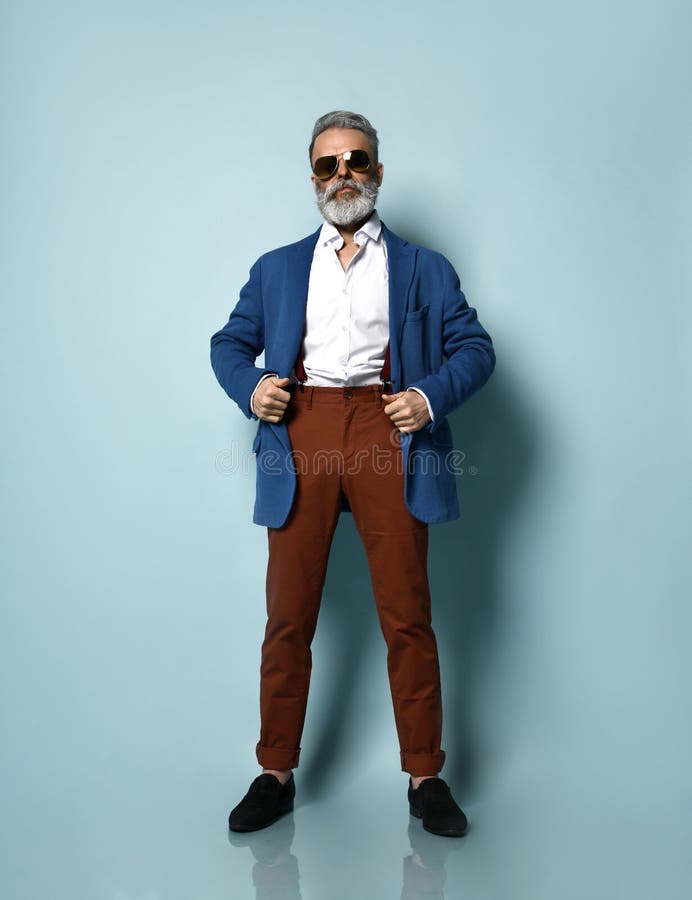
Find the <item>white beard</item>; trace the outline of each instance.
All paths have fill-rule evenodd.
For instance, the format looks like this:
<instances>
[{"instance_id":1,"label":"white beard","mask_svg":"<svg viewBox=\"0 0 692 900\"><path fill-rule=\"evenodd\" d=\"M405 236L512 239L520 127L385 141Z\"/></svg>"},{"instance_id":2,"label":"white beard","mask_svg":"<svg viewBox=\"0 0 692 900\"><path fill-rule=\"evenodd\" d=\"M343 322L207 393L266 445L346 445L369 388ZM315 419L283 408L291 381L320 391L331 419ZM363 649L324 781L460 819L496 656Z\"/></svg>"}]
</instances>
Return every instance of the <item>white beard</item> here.
<instances>
[{"instance_id":1,"label":"white beard","mask_svg":"<svg viewBox=\"0 0 692 900\"><path fill-rule=\"evenodd\" d=\"M370 179L363 184L350 179L342 179L324 189L318 184L316 188L316 201L321 214L330 223L336 226L348 226L366 220L374 210L379 188L376 179ZM358 192L354 198L337 199L335 194L344 187L350 187Z\"/></svg>"}]
</instances>

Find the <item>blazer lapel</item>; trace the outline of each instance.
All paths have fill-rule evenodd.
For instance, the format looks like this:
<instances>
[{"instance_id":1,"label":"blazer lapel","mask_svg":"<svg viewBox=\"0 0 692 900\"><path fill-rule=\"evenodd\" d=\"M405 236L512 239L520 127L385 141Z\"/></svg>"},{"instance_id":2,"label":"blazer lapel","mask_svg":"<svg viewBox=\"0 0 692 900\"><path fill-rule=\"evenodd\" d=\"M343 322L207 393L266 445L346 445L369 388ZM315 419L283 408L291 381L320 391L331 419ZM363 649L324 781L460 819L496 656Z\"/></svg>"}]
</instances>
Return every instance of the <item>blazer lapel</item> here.
<instances>
[{"instance_id":1,"label":"blazer lapel","mask_svg":"<svg viewBox=\"0 0 692 900\"><path fill-rule=\"evenodd\" d=\"M307 297L311 265L315 247L321 228L297 243L286 257L284 277L285 281L281 308L279 312L281 327L279 331L281 338L272 365L277 367L283 377L289 376L298 354L303 336L306 314Z\"/></svg>"},{"instance_id":2,"label":"blazer lapel","mask_svg":"<svg viewBox=\"0 0 692 900\"><path fill-rule=\"evenodd\" d=\"M399 391L404 387L400 384L401 374L400 342L409 291L413 276L415 264L415 251L409 243L392 232L382 222L382 229L387 248L389 288L389 320L391 376L393 381L397 383Z\"/></svg>"},{"instance_id":3,"label":"blazer lapel","mask_svg":"<svg viewBox=\"0 0 692 900\"><path fill-rule=\"evenodd\" d=\"M286 256L283 273L284 284L277 313L279 320L278 333L280 337L273 350L271 361L265 360L266 365L279 372L280 377L290 376L302 342L305 323L310 270L315 246L321 230L321 225L315 232L294 245ZM268 423L270 427L284 447L289 457L291 451L290 442L284 421L277 423Z\"/></svg>"}]
</instances>

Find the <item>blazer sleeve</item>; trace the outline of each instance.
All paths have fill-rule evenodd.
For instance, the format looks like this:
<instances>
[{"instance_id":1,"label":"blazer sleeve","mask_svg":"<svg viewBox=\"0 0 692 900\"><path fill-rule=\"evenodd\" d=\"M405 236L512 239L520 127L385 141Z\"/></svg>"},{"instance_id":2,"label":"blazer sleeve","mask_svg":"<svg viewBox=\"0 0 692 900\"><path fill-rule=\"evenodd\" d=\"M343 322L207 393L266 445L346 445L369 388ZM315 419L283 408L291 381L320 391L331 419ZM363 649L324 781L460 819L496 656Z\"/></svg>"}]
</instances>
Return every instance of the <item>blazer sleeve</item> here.
<instances>
[{"instance_id":1,"label":"blazer sleeve","mask_svg":"<svg viewBox=\"0 0 692 900\"><path fill-rule=\"evenodd\" d=\"M410 383L409 387L419 388L427 397L434 413L434 419L427 427L431 432L442 424L446 416L468 399L487 382L495 367L495 354L491 338L478 320L475 309L469 306L461 289L457 273L447 259L442 257L444 268L444 294L442 318L442 350L446 360L437 372Z\"/></svg>"},{"instance_id":2,"label":"blazer sleeve","mask_svg":"<svg viewBox=\"0 0 692 900\"><path fill-rule=\"evenodd\" d=\"M255 366L255 361L264 349L264 314L262 296L261 258L251 267L248 281L241 290L238 301L224 327L212 335L210 353L211 365L217 379L228 396L236 402L247 418L258 419L250 407L250 398L262 375L273 373L273 370Z\"/></svg>"}]
</instances>

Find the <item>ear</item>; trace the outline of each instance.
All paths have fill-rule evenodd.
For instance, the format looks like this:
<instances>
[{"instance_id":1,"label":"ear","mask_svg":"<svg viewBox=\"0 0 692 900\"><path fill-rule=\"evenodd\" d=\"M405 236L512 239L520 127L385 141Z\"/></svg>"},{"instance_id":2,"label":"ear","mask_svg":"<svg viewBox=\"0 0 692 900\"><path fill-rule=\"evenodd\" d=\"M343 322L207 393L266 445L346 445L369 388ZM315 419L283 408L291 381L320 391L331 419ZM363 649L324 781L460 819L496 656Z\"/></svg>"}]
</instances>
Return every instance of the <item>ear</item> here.
<instances>
[{"instance_id":1,"label":"ear","mask_svg":"<svg viewBox=\"0 0 692 900\"><path fill-rule=\"evenodd\" d=\"M383 178L383 172L384 168L382 163L380 161L377 166L377 177L378 185L381 185Z\"/></svg>"}]
</instances>

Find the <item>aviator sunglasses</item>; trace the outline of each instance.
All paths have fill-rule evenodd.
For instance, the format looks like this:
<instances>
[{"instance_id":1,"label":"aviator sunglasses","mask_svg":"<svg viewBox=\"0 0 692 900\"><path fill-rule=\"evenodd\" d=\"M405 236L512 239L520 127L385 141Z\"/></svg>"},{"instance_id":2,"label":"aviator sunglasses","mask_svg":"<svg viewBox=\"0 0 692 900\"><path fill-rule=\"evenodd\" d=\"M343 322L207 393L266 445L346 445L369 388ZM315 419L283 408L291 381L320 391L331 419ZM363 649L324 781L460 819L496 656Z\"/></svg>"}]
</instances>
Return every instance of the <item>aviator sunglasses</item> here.
<instances>
[{"instance_id":1,"label":"aviator sunglasses","mask_svg":"<svg viewBox=\"0 0 692 900\"><path fill-rule=\"evenodd\" d=\"M350 170L359 173L365 173L370 167L370 158L366 151L359 149L354 150L346 151L343 154L323 156L316 159L312 166L312 171L317 178L324 181L332 177L338 171L338 163L340 156Z\"/></svg>"}]
</instances>

